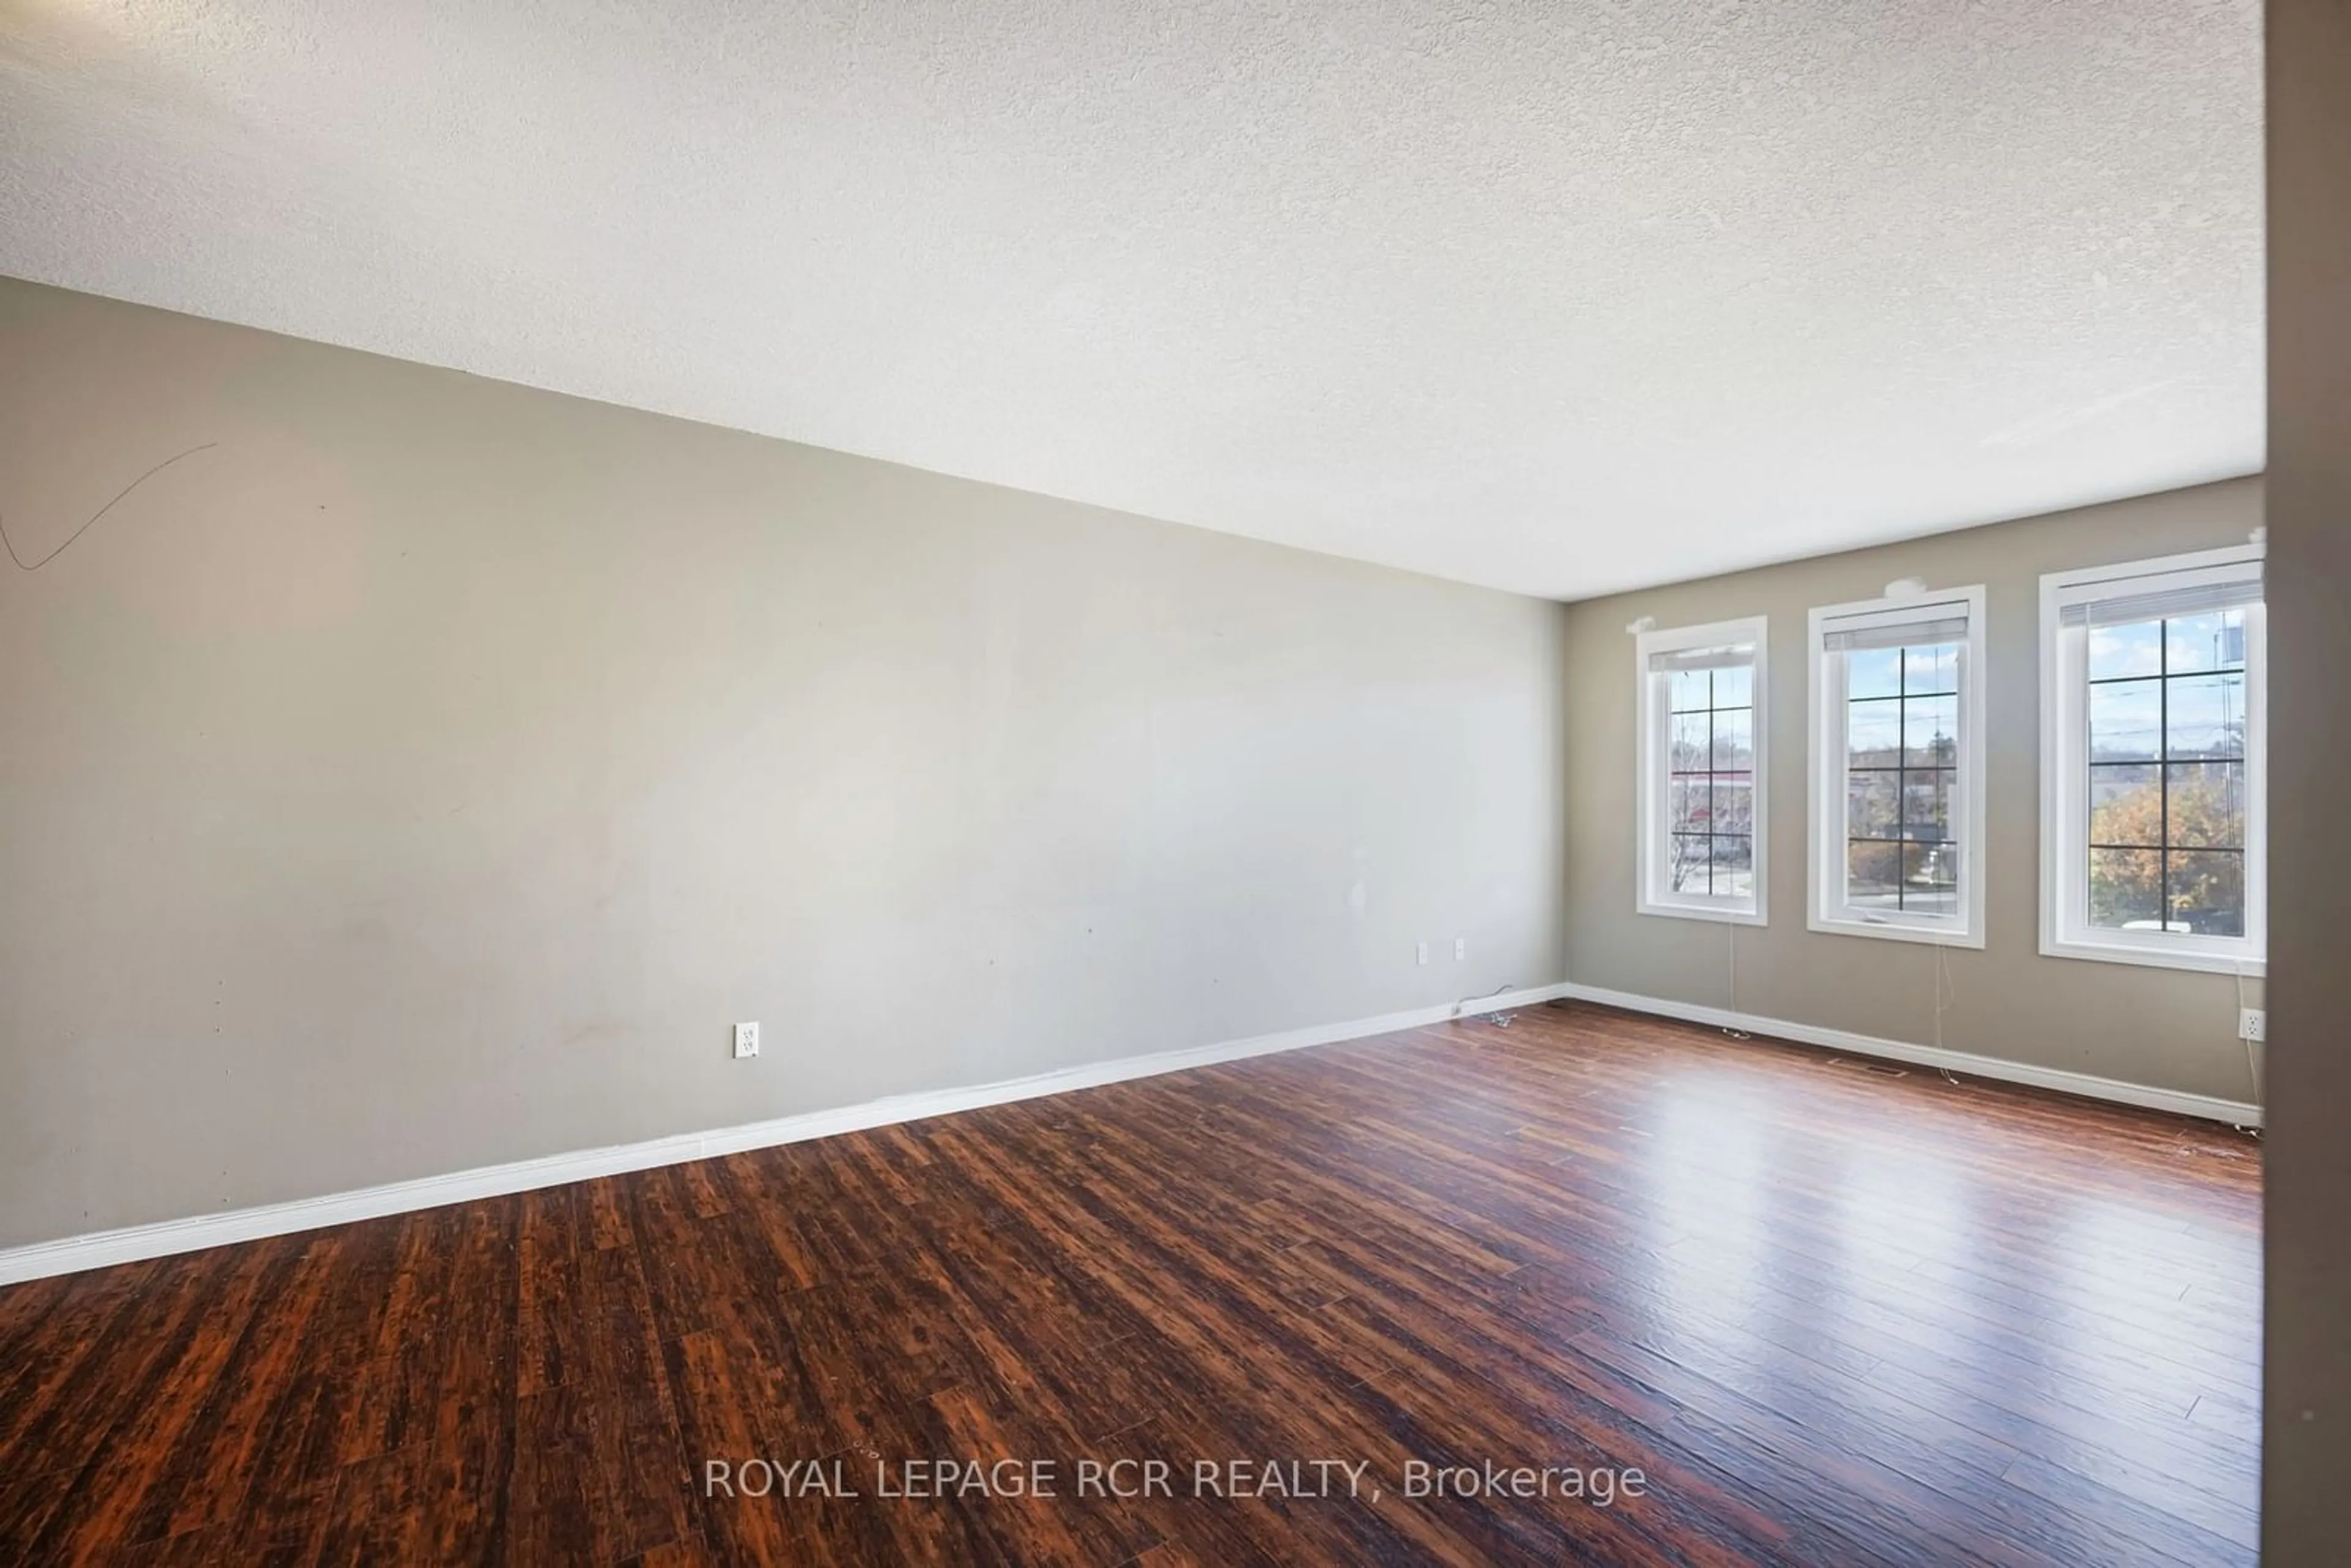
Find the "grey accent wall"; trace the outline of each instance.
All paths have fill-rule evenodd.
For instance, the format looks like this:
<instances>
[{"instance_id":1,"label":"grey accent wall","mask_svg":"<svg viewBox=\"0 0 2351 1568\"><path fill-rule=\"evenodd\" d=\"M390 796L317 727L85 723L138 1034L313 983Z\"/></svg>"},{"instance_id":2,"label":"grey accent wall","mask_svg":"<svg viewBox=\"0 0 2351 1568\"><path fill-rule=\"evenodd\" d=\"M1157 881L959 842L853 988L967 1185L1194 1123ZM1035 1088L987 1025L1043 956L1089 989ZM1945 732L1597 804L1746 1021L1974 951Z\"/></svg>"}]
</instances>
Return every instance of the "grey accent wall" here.
<instances>
[{"instance_id":1,"label":"grey accent wall","mask_svg":"<svg viewBox=\"0 0 2351 1568\"><path fill-rule=\"evenodd\" d=\"M2267 1246L2262 1559L2274 1568L2343 1563L2351 1460L2351 1051L2346 1045L2351 999L2351 832L2345 831L2344 781L2351 773L2351 0L2269 0L2267 24L2271 618L2273 709L2293 721L2272 724L2274 999L2271 1019L2276 1070L2265 1171Z\"/></svg>"},{"instance_id":2,"label":"grey accent wall","mask_svg":"<svg viewBox=\"0 0 2351 1568\"><path fill-rule=\"evenodd\" d=\"M1353 1019L1562 977L1562 610L1559 606L48 289L0 282L0 515L18 552L37 559L103 509L96 526L37 573L0 561L0 1246ZM763 1022L763 1058L730 1061L729 1023Z\"/></svg>"},{"instance_id":3,"label":"grey accent wall","mask_svg":"<svg viewBox=\"0 0 2351 1568\"><path fill-rule=\"evenodd\" d=\"M1987 943L1981 950L1951 947L1941 1043L1953 1050L2241 1102L2255 1099L2245 1045L2236 1038L2237 979L2039 955L2039 577L2044 572L2241 542L2262 521L2262 482L2251 478L1573 604L1565 653L1571 743L1568 788L1569 977L1580 983L1914 1043L1935 1042L1935 947L1807 930L1806 626L1812 607L1876 598L1890 580L1917 575L1937 589L1987 585ZM1648 614L1662 629L1760 614L1769 616L1769 927L1758 928L1635 914L1636 687L1632 621Z\"/></svg>"}]
</instances>

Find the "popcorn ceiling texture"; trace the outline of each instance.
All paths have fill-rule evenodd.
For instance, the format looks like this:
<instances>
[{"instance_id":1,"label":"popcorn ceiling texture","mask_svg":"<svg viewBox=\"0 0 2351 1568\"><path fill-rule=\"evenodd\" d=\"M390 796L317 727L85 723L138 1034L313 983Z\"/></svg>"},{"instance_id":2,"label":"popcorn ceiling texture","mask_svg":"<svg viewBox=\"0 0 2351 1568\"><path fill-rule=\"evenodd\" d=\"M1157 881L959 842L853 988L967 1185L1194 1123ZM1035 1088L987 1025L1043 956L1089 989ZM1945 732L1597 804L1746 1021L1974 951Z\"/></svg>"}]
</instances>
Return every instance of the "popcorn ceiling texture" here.
<instances>
[{"instance_id":1,"label":"popcorn ceiling texture","mask_svg":"<svg viewBox=\"0 0 2351 1568\"><path fill-rule=\"evenodd\" d=\"M1312 549L1555 597L1580 596L2258 470L2263 444L2259 9L2256 0L1812 0L1808 3L1304 0L1288 5L1054 0L774 5L744 0L10 0L0 7L0 272Z\"/></svg>"}]
</instances>

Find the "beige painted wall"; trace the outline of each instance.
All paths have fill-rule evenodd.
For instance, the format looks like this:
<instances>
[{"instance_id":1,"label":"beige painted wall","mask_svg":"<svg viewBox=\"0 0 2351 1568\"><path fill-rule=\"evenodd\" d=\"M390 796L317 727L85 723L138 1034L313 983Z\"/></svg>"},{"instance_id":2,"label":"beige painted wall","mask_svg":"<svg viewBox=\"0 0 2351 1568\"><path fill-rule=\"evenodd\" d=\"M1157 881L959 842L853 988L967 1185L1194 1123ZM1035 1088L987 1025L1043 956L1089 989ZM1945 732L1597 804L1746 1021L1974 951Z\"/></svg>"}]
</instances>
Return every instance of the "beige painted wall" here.
<instances>
[{"instance_id":1,"label":"beige painted wall","mask_svg":"<svg viewBox=\"0 0 2351 1568\"><path fill-rule=\"evenodd\" d=\"M211 444L146 482L37 574L0 563L0 1246L1352 1019L1562 977L1561 607L53 290L0 282L0 514L20 554L37 558L160 459ZM728 1025L761 1019L765 1056L730 1061Z\"/></svg>"},{"instance_id":2,"label":"beige painted wall","mask_svg":"<svg viewBox=\"0 0 2351 1568\"><path fill-rule=\"evenodd\" d=\"M2351 0L2269 0L2267 24L2271 616L2273 710L2295 721L2272 725L2273 842L2294 851L2273 856L2275 1092L2265 1160L2267 1243L2262 1560L2275 1568L2338 1564L2345 1560L2346 1477L2351 1477L2351 1051L2345 1050L2351 994L2351 837L2343 831L2342 779L2351 775L2351 707L2343 683L2351 667Z\"/></svg>"},{"instance_id":3,"label":"beige painted wall","mask_svg":"<svg viewBox=\"0 0 2351 1568\"><path fill-rule=\"evenodd\" d=\"M2235 977L2039 956L2038 577L2044 572L2240 542L2261 522L2261 481L2241 480L1579 603L1571 607L1567 650L1570 753L1568 794L1569 975L1575 982L1914 1043L1934 1043L1935 948L1924 945L1806 930L1806 614L1814 606L1876 598L1889 580L1917 575L1937 588L1987 585L1988 869L1985 947L1947 952L1955 1003L1944 1013L1942 1043L1950 1049L2241 1102L2254 1099L2245 1048L2236 1036ZM1635 913L1636 758L1635 647L1625 625L1646 614L1667 628L1760 614L1769 616L1769 926L1761 929Z\"/></svg>"}]
</instances>

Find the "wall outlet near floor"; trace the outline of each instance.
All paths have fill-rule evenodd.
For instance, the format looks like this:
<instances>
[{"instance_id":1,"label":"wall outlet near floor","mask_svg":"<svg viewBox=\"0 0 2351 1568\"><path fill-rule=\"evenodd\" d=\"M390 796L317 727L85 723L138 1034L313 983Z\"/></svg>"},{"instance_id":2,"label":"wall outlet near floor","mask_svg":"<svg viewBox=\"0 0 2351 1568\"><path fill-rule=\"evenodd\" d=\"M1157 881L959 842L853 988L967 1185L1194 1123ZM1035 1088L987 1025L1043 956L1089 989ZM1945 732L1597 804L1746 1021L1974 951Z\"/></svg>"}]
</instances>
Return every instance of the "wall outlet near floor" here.
<instances>
[{"instance_id":1,"label":"wall outlet near floor","mask_svg":"<svg viewBox=\"0 0 2351 1568\"><path fill-rule=\"evenodd\" d=\"M1425 940L1416 944L1416 959L1417 964L1424 966L1428 963L1428 945Z\"/></svg>"},{"instance_id":2,"label":"wall outlet near floor","mask_svg":"<svg viewBox=\"0 0 2351 1568\"><path fill-rule=\"evenodd\" d=\"M2238 1035L2242 1040L2254 1042L2265 1041L2266 1016L2264 1009L2241 1008L2239 1016Z\"/></svg>"},{"instance_id":3,"label":"wall outlet near floor","mask_svg":"<svg viewBox=\"0 0 2351 1568\"><path fill-rule=\"evenodd\" d=\"M1454 945L1454 958L1458 961L1466 959L1467 954L1467 938L1457 936Z\"/></svg>"},{"instance_id":4,"label":"wall outlet near floor","mask_svg":"<svg viewBox=\"0 0 2351 1568\"><path fill-rule=\"evenodd\" d=\"M756 1021L736 1023L733 1028L733 1056L737 1059L756 1058L759 1053L759 1024Z\"/></svg>"}]
</instances>

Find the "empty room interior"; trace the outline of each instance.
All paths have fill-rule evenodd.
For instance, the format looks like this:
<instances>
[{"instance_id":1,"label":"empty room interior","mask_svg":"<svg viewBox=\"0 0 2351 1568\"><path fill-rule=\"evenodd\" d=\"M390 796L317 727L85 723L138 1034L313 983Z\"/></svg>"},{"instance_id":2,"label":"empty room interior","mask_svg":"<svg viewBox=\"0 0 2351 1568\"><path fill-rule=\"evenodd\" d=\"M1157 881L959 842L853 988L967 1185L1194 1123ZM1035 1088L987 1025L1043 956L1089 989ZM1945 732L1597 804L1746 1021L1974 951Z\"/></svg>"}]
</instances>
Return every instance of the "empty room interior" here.
<instances>
[{"instance_id":1,"label":"empty room interior","mask_svg":"<svg viewBox=\"0 0 2351 1568\"><path fill-rule=\"evenodd\" d=\"M2333 998L2351 1010L2351 2L2310 0L1291 5L9 0L0 18L0 1563L1050 1563L2339 1564L2351 1524L2351 1081Z\"/></svg>"}]
</instances>

